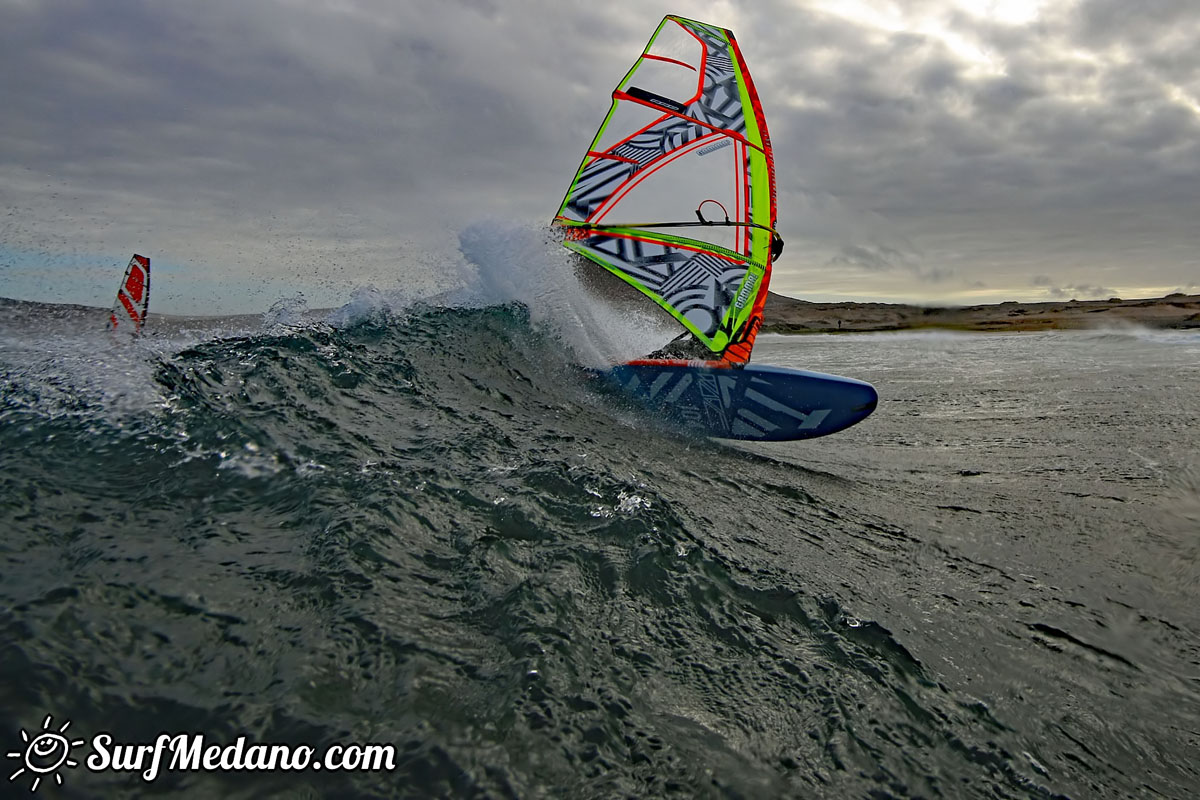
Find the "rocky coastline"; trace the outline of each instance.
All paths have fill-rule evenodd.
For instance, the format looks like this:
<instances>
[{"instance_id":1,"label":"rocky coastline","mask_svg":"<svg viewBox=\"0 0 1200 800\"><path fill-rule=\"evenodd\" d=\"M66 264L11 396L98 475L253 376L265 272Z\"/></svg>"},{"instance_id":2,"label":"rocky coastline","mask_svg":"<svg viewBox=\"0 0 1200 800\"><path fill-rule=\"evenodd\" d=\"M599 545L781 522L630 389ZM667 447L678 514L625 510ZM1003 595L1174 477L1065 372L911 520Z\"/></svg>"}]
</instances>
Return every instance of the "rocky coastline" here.
<instances>
[{"instance_id":1,"label":"rocky coastline","mask_svg":"<svg viewBox=\"0 0 1200 800\"><path fill-rule=\"evenodd\" d=\"M963 331L1027 331L1089 329L1130 326L1164 329L1200 329L1200 294L1175 293L1162 298L1127 300L1112 298L1105 300L1041 302L1030 303L1010 301L997 304L956 307L923 306L883 303L815 303L770 293L765 307L763 332L789 334L888 331L919 329L941 329Z\"/></svg>"}]
</instances>

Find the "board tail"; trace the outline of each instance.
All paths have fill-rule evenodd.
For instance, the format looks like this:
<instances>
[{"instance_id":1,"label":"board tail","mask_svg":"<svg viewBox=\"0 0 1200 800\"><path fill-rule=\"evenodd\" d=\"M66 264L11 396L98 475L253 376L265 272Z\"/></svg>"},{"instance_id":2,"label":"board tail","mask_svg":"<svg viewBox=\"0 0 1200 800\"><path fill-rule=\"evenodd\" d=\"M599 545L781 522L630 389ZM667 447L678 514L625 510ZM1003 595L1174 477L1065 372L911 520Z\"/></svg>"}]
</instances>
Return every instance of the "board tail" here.
<instances>
[{"instance_id":1,"label":"board tail","mask_svg":"<svg viewBox=\"0 0 1200 800\"><path fill-rule=\"evenodd\" d=\"M128 331L135 335L141 332L144 325L148 309L150 289L150 258L134 253L127 267L109 317L108 330Z\"/></svg>"}]
</instances>

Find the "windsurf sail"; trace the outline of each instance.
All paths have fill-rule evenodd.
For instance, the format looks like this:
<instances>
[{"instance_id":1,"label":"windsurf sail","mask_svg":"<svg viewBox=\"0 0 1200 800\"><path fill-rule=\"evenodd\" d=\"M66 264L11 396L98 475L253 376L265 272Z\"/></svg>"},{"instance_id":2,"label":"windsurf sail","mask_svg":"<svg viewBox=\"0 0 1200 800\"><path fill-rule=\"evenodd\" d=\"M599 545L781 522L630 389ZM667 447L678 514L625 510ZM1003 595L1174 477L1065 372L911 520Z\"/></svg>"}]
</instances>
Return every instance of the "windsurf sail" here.
<instances>
[{"instance_id":1,"label":"windsurf sail","mask_svg":"<svg viewBox=\"0 0 1200 800\"><path fill-rule=\"evenodd\" d=\"M642 292L674 317L705 348L707 360L734 366L748 361L762 318L773 258L783 249L775 228L777 219L773 154L761 104L732 31L672 15L663 18L640 57L614 90L610 110L585 155L553 222L564 230L564 246L603 267Z\"/></svg>"},{"instance_id":2,"label":"windsurf sail","mask_svg":"<svg viewBox=\"0 0 1200 800\"><path fill-rule=\"evenodd\" d=\"M150 287L150 258L134 253L127 267L110 315L108 330L127 330L134 334L140 333L144 325L148 308Z\"/></svg>"}]
</instances>

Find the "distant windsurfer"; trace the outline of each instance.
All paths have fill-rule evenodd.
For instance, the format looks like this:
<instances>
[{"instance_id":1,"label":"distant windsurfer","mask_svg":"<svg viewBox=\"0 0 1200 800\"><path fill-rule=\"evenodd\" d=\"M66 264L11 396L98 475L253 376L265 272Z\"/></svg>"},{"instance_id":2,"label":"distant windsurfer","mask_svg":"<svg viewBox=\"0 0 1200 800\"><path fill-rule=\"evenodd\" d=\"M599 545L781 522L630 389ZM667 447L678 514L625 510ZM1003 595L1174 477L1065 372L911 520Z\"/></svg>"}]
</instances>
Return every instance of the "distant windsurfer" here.
<instances>
[{"instance_id":1,"label":"distant windsurfer","mask_svg":"<svg viewBox=\"0 0 1200 800\"><path fill-rule=\"evenodd\" d=\"M108 329L126 331L136 336L140 333L144 325L148 309L150 285L150 259L135 253L129 262L118 290L117 297L109 316Z\"/></svg>"}]
</instances>

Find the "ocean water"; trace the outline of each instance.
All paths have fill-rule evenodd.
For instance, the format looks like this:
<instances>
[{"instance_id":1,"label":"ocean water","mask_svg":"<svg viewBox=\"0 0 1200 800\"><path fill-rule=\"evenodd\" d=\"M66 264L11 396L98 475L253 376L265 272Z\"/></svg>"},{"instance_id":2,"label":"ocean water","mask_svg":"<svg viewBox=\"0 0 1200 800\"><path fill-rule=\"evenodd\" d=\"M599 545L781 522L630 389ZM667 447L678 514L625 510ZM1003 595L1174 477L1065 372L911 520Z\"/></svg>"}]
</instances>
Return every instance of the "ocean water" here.
<instances>
[{"instance_id":1,"label":"ocean water","mask_svg":"<svg viewBox=\"0 0 1200 800\"><path fill-rule=\"evenodd\" d=\"M385 772L163 772L156 778L66 767L34 796L410 797L1195 798L1200 786L1200 335L1142 331L974 335L892 334L761 338L755 361L843 374L875 383L882 403L867 421L832 438L753 446L697 439L665 430L597 390L574 365L588 358L567 327L546 324L538 309L509 302L385 304L360 300L331 315L278 314L252 320L156 321L138 342L102 335L103 315L50 306L7 310L0 334L0 735L17 755L48 714L84 739L102 730L121 743L153 742L159 733L203 733L210 743L392 743L396 768ZM29 797L29 772L2 788Z\"/></svg>"}]
</instances>

